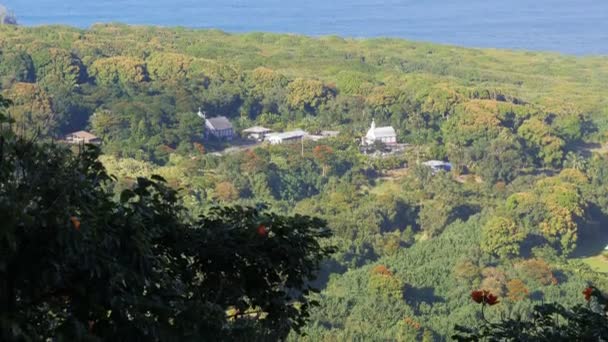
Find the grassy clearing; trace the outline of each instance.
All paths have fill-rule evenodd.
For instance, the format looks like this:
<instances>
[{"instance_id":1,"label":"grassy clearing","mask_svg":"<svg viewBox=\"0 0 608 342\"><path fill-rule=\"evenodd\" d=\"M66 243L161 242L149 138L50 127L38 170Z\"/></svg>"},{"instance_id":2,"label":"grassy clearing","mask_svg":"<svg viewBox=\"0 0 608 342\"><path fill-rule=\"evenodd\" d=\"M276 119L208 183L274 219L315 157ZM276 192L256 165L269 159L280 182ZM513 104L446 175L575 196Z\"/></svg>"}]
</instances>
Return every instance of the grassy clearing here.
<instances>
[{"instance_id":1,"label":"grassy clearing","mask_svg":"<svg viewBox=\"0 0 608 342\"><path fill-rule=\"evenodd\" d=\"M585 263L589 265L595 271L608 274L608 259L607 259L601 255L597 255L599 256L590 257L582 259Z\"/></svg>"},{"instance_id":2,"label":"grassy clearing","mask_svg":"<svg viewBox=\"0 0 608 342\"><path fill-rule=\"evenodd\" d=\"M375 186L370 189L370 193L376 195L392 194L396 194L400 192L401 190L400 186L397 182L390 180L382 180Z\"/></svg>"}]
</instances>

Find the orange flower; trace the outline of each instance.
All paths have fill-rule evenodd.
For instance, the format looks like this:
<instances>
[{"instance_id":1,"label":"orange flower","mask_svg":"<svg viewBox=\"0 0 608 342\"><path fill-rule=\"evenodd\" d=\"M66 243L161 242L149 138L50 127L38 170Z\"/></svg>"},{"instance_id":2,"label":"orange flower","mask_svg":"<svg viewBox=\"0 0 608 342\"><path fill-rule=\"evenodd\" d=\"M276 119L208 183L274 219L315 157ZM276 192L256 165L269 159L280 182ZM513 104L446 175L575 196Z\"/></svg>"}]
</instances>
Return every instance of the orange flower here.
<instances>
[{"instance_id":1,"label":"orange flower","mask_svg":"<svg viewBox=\"0 0 608 342\"><path fill-rule=\"evenodd\" d=\"M484 291L478 290L474 291L472 291L471 296L474 302L475 301L477 303L482 303L484 300Z\"/></svg>"},{"instance_id":2,"label":"orange flower","mask_svg":"<svg viewBox=\"0 0 608 342\"><path fill-rule=\"evenodd\" d=\"M262 237L266 237L268 233L268 232L265 226L263 225L259 225L257 229L257 234Z\"/></svg>"},{"instance_id":3,"label":"orange flower","mask_svg":"<svg viewBox=\"0 0 608 342\"><path fill-rule=\"evenodd\" d=\"M492 306L493 305L497 304L501 301L498 301L498 297L490 293L489 291L485 290L475 290L477 291L472 291L471 296L472 300L478 303L485 305L487 304Z\"/></svg>"},{"instance_id":4,"label":"orange flower","mask_svg":"<svg viewBox=\"0 0 608 342\"><path fill-rule=\"evenodd\" d=\"M78 231L80 230L80 226L81 222L80 221L77 217L73 216L69 218L71 219L70 220L75 229Z\"/></svg>"},{"instance_id":5,"label":"orange flower","mask_svg":"<svg viewBox=\"0 0 608 342\"><path fill-rule=\"evenodd\" d=\"M485 302L489 305L492 306L499 303L498 298L498 297L490 293L489 292L485 298Z\"/></svg>"},{"instance_id":6,"label":"orange flower","mask_svg":"<svg viewBox=\"0 0 608 342\"><path fill-rule=\"evenodd\" d=\"M586 301L590 301L591 297L592 293L593 295L594 289L591 287L587 287L583 292Z\"/></svg>"}]
</instances>

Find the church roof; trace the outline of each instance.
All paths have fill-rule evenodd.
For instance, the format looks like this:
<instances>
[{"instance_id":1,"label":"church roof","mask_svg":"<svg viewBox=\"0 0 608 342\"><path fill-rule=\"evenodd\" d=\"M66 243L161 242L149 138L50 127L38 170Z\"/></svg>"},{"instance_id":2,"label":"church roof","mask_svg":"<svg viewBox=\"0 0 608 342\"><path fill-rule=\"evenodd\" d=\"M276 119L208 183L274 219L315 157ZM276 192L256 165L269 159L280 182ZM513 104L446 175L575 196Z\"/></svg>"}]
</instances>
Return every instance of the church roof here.
<instances>
[{"instance_id":1,"label":"church roof","mask_svg":"<svg viewBox=\"0 0 608 342\"><path fill-rule=\"evenodd\" d=\"M219 130L232 129L233 126L227 118L223 116L218 116L220 117L209 118L211 119L206 119L206 125L215 130Z\"/></svg>"},{"instance_id":2,"label":"church roof","mask_svg":"<svg viewBox=\"0 0 608 342\"><path fill-rule=\"evenodd\" d=\"M385 137L389 137L396 136L396 133L393 127L389 126L385 126L387 127L379 127L375 128L374 133L377 138Z\"/></svg>"},{"instance_id":3,"label":"church roof","mask_svg":"<svg viewBox=\"0 0 608 342\"><path fill-rule=\"evenodd\" d=\"M367 134L367 137L371 139L376 139L390 137L396 137L396 132L393 127L389 126L384 126L386 127L374 127L370 128Z\"/></svg>"}]
</instances>

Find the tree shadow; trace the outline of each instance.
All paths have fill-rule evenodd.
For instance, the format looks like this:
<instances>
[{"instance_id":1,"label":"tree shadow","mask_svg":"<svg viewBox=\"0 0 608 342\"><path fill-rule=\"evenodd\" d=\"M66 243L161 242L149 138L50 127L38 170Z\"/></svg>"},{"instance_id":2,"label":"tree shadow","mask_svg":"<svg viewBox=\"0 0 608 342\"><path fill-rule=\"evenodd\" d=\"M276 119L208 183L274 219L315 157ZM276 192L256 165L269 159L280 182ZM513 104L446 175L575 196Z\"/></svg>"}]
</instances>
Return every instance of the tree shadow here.
<instances>
[{"instance_id":1,"label":"tree shadow","mask_svg":"<svg viewBox=\"0 0 608 342\"><path fill-rule=\"evenodd\" d=\"M324 261L319 272L318 276L315 280L310 283L314 288L321 289L325 289L330 279L330 275L335 274L341 274L345 273L348 269L347 267L332 259Z\"/></svg>"},{"instance_id":2,"label":"tree shadow","mask_svg":"<svg viewBox=\"0 0 608 342\"><path fill-rule=\"evenodd\" d=\"M580 226L577 247L571 256L577 258L595 256L603 252L608 244L608 236L604 227L608 226L608 217L596 204L590 204L588 208L589 220Z\"/></svg>"},{"instance_id":3,"label":"tree shadow","mask_svg":"<svg viewBox=\"0 0 608 342\"><path fill-rule=\"evenodd\" d=\"M435 289L431 287L427 287L417 288L407 284L404 287L404 300L413 308L417 311L420 304L425 303L429 304L438 303L445 303L445 298L435 295ZM415 313L419 315L419 312Z\"/></svg>"},{"instance_id":4,"label":"tree shadow","mask_svg":"<svg viewBox=\"0 0 608 342\"><path fill-rule=\"evenodd\" d=\"M588 142L583 142L577 144L572 147L572 151L576 152L577 153L586 158L588 158L592 157L594 151L597 151L602 149L603 148L602 144L598 143Z\"/></svg>"},{"instance_id":5,"label":"tree shadow","mask_svg":"<svg viewBox=\"0 0 608 342\"><path fill-rule=\"evenodd\" d=\"M521 242L520 247L520 256L525 259L534 258L533 250L535 247L544 246L552 246L551 242L547 240L547 239L540 235L534 234L528 234L525 239Z\"/></svg>"},{"instance_id":6,"label":"tree shadow","mask_svg":"<svg viewBox=\"0 0 608 342\"><path fill-rule=\"evenodd\" d=\"M544 301L544 295L542 291L538 290L537 290L535 291L534 291L529 294L529 298L534 301Z\"/></svg>"},{"instance_id":7,"label":"tree shadow","mask_svg":"<svg viewBox=\"0 0 608 342\"><path fill-rule=\"evenodd\" d=\"M568 277L565 273L560 270L555 270L552 272L559 284L560 284L564 283L568 281Z\"/></svg>"},{"instance_id":8,"label":"tree shadow","mask_svg":"<svg viewBox=\"0 0 608 342\"><path fill-rule=\"evenodd\" d=\"M450 224L451 223L457 219L460 219L466 222L470 217L480 212L481 212L481 207L478 205L468 204L464 204L462 205L456 206L453 210L452 208Z\"/></svg>"}]
</instances>

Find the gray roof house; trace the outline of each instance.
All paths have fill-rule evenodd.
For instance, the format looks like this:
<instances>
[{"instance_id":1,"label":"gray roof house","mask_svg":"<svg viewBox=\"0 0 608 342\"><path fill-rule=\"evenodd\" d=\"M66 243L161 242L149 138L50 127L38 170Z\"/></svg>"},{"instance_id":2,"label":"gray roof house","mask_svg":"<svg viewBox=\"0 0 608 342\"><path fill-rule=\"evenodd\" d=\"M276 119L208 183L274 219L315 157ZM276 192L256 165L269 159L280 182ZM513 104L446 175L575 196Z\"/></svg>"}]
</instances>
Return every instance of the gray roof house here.
<instances>
[{"instance_id":1,"label":"gray roof house","mask_svg":"<svg viewBox=\"0 0 608 342\"><path fill-rule=\"evenodd\" d=\"M230 121L224 116L220 116L212 118L207 118L204 112L201 112L200 107L197 115L205 120L205 129L204 134L205 138L214 137L218 139L232 140L234 137L234 130L232 125Z\"/></svg>"}]
</instances>

